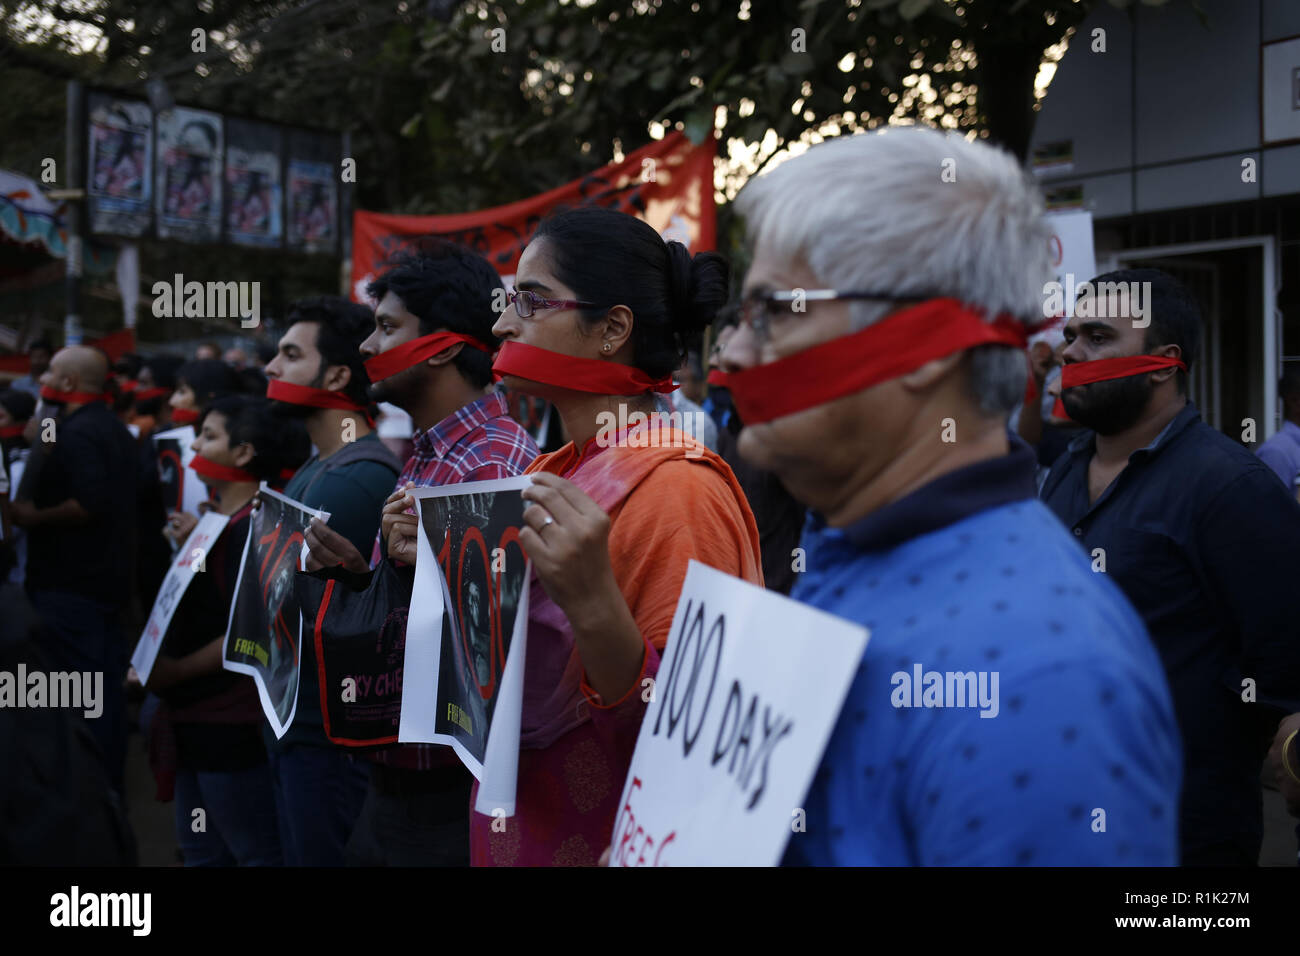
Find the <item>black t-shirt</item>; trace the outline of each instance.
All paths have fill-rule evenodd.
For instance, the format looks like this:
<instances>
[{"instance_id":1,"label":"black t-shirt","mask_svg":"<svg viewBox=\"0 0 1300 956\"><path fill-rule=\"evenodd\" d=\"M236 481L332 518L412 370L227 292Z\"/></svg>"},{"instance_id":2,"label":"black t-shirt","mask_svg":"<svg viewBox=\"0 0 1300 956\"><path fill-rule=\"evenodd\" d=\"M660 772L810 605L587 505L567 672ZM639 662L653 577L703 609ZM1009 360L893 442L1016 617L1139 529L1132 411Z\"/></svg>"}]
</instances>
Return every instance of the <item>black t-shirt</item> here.
<instances>
[{"instance_id":1,"label":"black t-shirt","mask_svg":"<svg viewBox=\"0 0 1300 956\"><path fill-rule=\"evenodd\" d=\"M146 610L150 607L168 569L172 553L162 533L166 520L167 512L158 470L157 449L150 436L143 436L137 447L137 463L139 470L137 493L137 582L141 607Z\"/></svg>"},{"instance_id":2,"label":"black t-shirt","mask_svg":"<svg viewBox=\"0 0 1300 956\"><path fill-rule=\"evenodd\" d=\"M177 659L194 652L225 633L239 567L250 526L251 503L233 515L204 560L204 572L196 573L172 616L159 653ZM174 722L179 766L189 769L211 771L247 769L266 760L259 720L246 724L213 724ZM252 686L252 677L220 669L166 689L159 695L173 708L188 707L227 692L238 685Z\"/></svg>"},{"instance_id":3,"label":"black t-shirt","mask_svg":"<svg viewBox=\"0 0 1300 956\"><path fill-rule=\"evenodd\" d=\"M27 579L29 589L73 592L117 607L129 602L135 549L137 464L135 443L127 429L101 401L82 406L58 422L53 443L32 495L36 508L53 508L72 497L92 516L88 523L64 526L41 525L29 531Z\"/></svg>"},{"instance_id":4,"label":"black t-shirt","mask_svg":"<svg viewBox=\"0 0 1300 956\"><path fill-rule=\"evenodd\" d=\"M1095 434L1083 429L1054 465L1039 495L1071 531L1092 561L1103 557L1105 576L1119 586L1142 617L1164 665L1183 738L1185 767L1180 833L1185 863L1217 861L1230 850L1237 860L1257 861L1262 832L1260 768L1279 718L1300 708L1300 626L1289 591L1300 578L1300 508L1266 465L1251 452L1204 423L1190 402L1151 444L1132 453L1125 468L1095 501L1090 500L1088 469L1095 450Z\"/></svg>"}]
</instances>

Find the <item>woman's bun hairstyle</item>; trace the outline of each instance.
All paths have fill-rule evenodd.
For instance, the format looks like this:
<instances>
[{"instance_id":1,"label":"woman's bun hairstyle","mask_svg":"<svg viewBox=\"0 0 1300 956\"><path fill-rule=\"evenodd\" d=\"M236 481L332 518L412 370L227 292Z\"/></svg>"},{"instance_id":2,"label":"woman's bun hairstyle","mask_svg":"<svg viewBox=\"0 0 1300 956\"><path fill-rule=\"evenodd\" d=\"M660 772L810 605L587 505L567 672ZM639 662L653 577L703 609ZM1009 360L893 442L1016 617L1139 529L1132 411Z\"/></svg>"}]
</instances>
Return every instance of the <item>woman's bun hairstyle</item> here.
<instances>
[{"instance_id":1,"label":"woman's bun hairstyle","mask_svg":"<svg viewBox=\"0 0 1300 956\"><path fill-rule=\"evenodd\" d=\"M709 327L728 298L729 267L724 259L716 253L704 252L692 256L686 246L674 239L666 243L669 255L673 308L673 328L685 344Z\"/></svg>"}]
</instances>

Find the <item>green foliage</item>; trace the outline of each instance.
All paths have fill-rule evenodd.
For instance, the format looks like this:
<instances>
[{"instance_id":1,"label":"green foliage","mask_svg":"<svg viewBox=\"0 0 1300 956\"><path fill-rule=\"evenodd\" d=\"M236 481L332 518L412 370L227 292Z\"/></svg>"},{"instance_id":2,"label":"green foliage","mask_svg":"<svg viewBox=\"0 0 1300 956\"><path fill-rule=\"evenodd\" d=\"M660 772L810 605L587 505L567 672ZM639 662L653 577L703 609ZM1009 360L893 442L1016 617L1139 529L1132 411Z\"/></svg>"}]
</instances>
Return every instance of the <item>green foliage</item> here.
<instances>
[{"instance_id":1,"label":"green foliage","mask_svg":"<svg viewBox=\"0 0 1300 956\"><path fill-rule=\"evenodd\" d=\"M358 166L358 205L400 212L460 211L514 200L556 186L646 142L651 121L682 127L695 139L706 135L718 107L726 107L722 137L757 145L773 130L759 161L823 123L850 130L875 127L893 116L976 129L1010 114L1027 128L1032 110L1032 74L1044 50L1083 18L1093 1L1043 0L998 0L486 0L454 4L448 23L432 17L426 0L143 0L90 0L75 4L31 0L11 8L52 15L54 27L17 30L11 17L0 55L0 75L7 87L16 75L40 90L29 108L5 102L4 126L36 130L42 143L61 136L61 71L140 93L148 76L163 76L178 102L351 132ZM993 107L982 99L984 73L1013 63L1020 86L1009 103ZM94 54L68 55L90 30L103 35ZM0 146L0 163L29 163L11 138ZM206 30L207 52L192 50L191 30ZM505 50L493 50L494 28L504 28ZM21 48L29 62L18 65L3 53ZM45 76L29 72L32 61L51 65Z\"/></svg>"}]
</instances>

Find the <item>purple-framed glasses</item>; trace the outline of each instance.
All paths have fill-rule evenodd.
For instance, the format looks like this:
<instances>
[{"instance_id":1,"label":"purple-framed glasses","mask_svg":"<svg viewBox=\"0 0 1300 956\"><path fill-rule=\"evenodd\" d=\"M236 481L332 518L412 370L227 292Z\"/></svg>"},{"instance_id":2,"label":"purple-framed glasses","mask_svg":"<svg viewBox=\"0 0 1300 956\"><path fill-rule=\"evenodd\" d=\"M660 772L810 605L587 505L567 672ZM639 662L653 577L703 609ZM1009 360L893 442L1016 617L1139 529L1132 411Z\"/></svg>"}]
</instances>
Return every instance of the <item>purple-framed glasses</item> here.
<instances>
[{"instance_id":1,"label":"purple-framed glasses","mask_svg":"<svg viewBox=\"0 0 1300 956\"><path fill-rule=\"evenodd\" d=\"M597 308L594 303L575 300L559 300L547 299L533 292L525 290L509 293L506 300L514 305L517 315L521 318L531 318L538 309L575 308Z\"/></svg>"}]
</instances>

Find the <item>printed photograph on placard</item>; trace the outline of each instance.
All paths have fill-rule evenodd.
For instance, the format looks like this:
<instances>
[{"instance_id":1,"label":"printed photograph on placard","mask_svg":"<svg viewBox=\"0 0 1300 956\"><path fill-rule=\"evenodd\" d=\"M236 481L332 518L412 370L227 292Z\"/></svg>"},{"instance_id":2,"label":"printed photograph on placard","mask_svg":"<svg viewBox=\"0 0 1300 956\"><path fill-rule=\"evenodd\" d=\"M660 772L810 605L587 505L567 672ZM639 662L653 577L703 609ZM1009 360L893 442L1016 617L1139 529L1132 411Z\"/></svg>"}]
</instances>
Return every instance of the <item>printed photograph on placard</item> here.
<instances>
[{"instance_id":1,"label":"printed photograph on placard","mask_svg":"<svg viewBox=\"0 0 1300 956\"><path fill-rule=\"evenodd\" d=\"M300 160L290 160L287 183L290 204L289 241L291 246L307 251L323 251L333 248L336 238L335 224L337 216L337 172L329 163Z\"/></svg>"},{"instance_id":2,"label":"printed photograph on placard","mask_svg":"<svg viewBox=\"0 0 1300 956\"><path fill-rule=\"evenodd\" d=\"M87 136L89 149L87 203L91 231L133 236L141 235L147 230L150 217L151 185L151 133L152 119L147 103L119 100L100 93L88 96L89 126Z\"/></svg>"},{"instance_id":3,"label":"printed photograph on placard","mask_svg":"<svg viewBox=\"0 0 1300 956\"><path fill-rule=\"evenodd\" d=\"M201 502L211 499L211 493L190 467L195 453L193 449L195 434L193 426L187 425L154 434L151 439L155 447L159 478L162 488L164 509L180 511L199 516Z\"/></svg>"},{"instance_id":4,"label":"printed photograph on placard","mask_svg":"<svg viewBox=\"0 0 1300 956\"><path fill-rule=\"evenodd\" d=\"M227 233L231 241L242 244L260 246L279 246L282 236L280 164L278 156L273 152L242 149L232 146L227 149L226 184L228 192L228 207L226 219Z\"/></svg>"},{"instance_id":5,"label":"printed photograph on placard","mask_svg":"<svg viewBox=\"0 0 1300 956\"><path fill-rule=\"evenodd\" d=\"M220 238L222 130L219 114L177 107L158 115L158 232L160 237L197 241L214 241Z\"/></svg>"},{"instance_id":6,"label":"printed photograph on placard","mask_svg":"<svg viewBox=\"0 0 1300 956\"><path fill-rule=\"evenodd\" d=\"M512 639L521 592L526 583L527 559L517 540L522 521L523 501L518 491L496 491L473 494L421 498L421 518L430 546L435 550L445 588L441 647L436 727L439 733L457 739L481 764Z\"/></svg>"},{"instance_id":7,"label":"printed photograph on placard","mask_svg":"<svg viewBox=\"0 0 1300 956\"><path fill-rule=\"evenodd\" d=\"M238 575L223 653L224 669L251 675L257 686L263 710L277 737L282 737L293 720L297 703L301 655L301 615L294 593L294 576L301 566L306 531L313 516L328 520L328 514L303 508L302 504L268 489L263 482Z\"/></svg>"}]
</instances>

